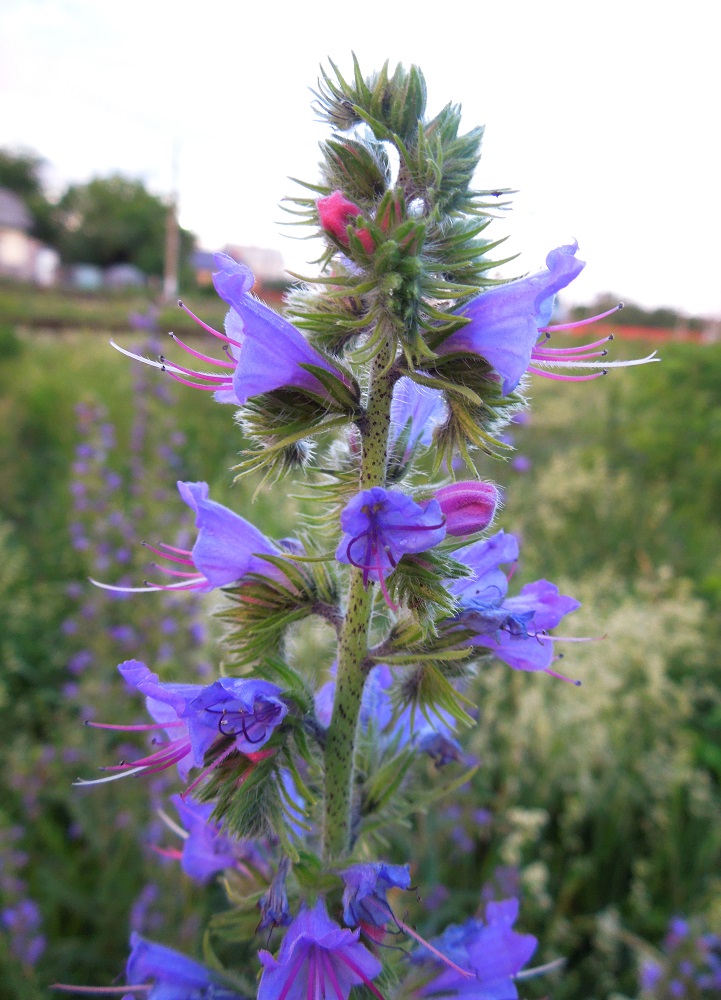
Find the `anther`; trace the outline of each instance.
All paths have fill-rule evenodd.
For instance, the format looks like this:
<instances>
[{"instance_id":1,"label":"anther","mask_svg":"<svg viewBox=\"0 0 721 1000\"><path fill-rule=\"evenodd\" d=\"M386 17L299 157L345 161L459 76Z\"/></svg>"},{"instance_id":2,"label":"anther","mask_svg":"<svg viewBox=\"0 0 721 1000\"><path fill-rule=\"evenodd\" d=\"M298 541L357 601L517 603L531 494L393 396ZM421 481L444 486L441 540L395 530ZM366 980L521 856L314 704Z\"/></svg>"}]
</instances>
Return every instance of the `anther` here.
<instances>
[{"instance_id":1,"label":"anther","mask_svg":"<svg viewBox=\"0 0 721 1000\"><path fill-rule=\"evenodd\" d=\"M178 299L177 303L180 308L183 308L183 303L182 299Z\"/></svg>"}]
</instances>

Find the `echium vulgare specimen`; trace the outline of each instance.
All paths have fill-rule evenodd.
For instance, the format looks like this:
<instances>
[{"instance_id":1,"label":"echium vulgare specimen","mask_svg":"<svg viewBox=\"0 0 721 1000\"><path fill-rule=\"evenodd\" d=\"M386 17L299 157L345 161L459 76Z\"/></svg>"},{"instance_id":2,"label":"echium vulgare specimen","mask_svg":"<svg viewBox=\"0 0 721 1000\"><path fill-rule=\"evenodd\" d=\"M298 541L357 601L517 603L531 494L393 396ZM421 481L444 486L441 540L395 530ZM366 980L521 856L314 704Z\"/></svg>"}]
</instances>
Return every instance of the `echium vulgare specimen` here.
<instances>
[{"instance_id":1,"label":"echium vulgare specimen","mask_svg":"<svg viewBox=\"0 0 721 1000\"><path fill-rule=\"evenodd\" d=\"M226 629L220 675L203 686L157 676L140 660L120 665L130 688L142 694L152 723L103 722L105 728L152 735L152 747L104 768L114 777L176 768L183 788L174 802L183 824L165 819L185 847L159 848L202 882L221 876L231 909L210 921L202 965L161 945L133 942L127 991L155 996L236 996L276 1000L365 997L517 997L517 979L536 948L535 938L514 929L518 900L497 900L482 911L465 900L447 926L422 908L415 859L391 849L391 829L468 783L480 764L458 742L461 727L476 725L473 674L479 663L561 677L553 670L557 624L579 604L547 580L524 584L513 597L507 584L520 551L516 537L490 525L499 518L502 493L476 469L476 459L504 448L496 436L525 403L522 391L527 372L599 365L595 344L577 348L548 346L553 298L581 269L574 244L552 250L541 272L503 285L487 275L499 262L486 232L506 193L473 187L483 130L460 131L460 108L452 103L428 119L424 78L416 67L365 77L354 59L353 75L323 71L314 108L332 131L322 146L321 177L290 202L294 220L325 240L319 273L291 291L283 317L253 295L250 269L223 254L216 259L215 288L229 307L223 333L203 324L208 346L175 342L176 359L149 360L162 376L213 393L218 403L234 403L246 446L236 477L263 470L280 499L293 493L289 475L303 465L302 510L290 538L273 538L237 513L211 500L205 483L179 482L180 494L195 512L198 536L191 550L157 542L150 546L174 581L121 589L150 591L134 600L157 601L156 590L216 591ZM327 632L330 651L322 663L297 631L289 643L288 629L311 617ZM428 785L431 761L445 778ZM225 968L218 955L234 956Z\"/></svg>"}]
</instances>

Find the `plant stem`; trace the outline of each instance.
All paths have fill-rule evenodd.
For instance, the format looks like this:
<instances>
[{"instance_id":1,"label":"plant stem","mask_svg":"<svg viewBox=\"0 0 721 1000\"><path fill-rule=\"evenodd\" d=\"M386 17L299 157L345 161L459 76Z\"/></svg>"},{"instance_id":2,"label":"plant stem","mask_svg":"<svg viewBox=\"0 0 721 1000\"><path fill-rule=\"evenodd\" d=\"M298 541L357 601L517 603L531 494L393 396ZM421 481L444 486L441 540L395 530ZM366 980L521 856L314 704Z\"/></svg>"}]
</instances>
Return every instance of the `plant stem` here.
<instances>
[{"instance_id":1,"label":"plant stem","mask_svg":"<svg viewBox=\"0 0 721 1000\"><path fill-rule=\"evenodd\" d=\"M353 566L351 571L347 607L338 643L336 692L331 722L327 736L325 764L325 810L323 834L323 855L326 860L343 857L351 848L351 833L353 818L353 791L357 729L366 674L363 664L368 652L368 637L373 597L371 588L363 587L363 570ZM359 423L362 439L360 490L385 485L390 414L394 377L389 368L391 360L391 343L387 342L373 360L368 402L364 419Z\"/></svg>"}]
</instances>

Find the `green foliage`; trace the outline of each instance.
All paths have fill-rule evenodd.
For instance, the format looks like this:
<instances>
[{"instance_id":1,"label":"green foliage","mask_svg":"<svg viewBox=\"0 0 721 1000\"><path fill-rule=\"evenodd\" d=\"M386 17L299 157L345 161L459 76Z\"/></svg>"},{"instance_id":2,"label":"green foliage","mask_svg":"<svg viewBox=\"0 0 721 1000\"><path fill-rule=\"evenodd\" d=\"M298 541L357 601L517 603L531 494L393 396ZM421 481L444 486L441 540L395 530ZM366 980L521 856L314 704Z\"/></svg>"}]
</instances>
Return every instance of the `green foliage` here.
<instances>
[{"instance_id":1,"label":"green foliage","mask_svg":"<svg viewBox=\"0 0 721 1000\"><path fill-rule=\"evenodd\" d=\"M148 192L142 182L115 175L105 179L95 179L86 184L70 186L59 202L58 209L63 226L57 246L65 263L91 263L103 267L118 264L132 264L148 275L162 276L163 269L166 227L169 208L160 199ZM181 261L186 259L193 245L193 235L181 229Z\"/></svg>"},{"instance_id":2,"label":"green foliage","mask_svg":"<svg viewBox=\"0 0 721 1000\"><path fill-rule=\"evenodd\" d=\"M45 161L33 152L27 151L13 151L6 149L0 149L0 187L11 191L20 197L28 210L33 220L32 234L40 240L53 246L57 244L58 224L54 217L54 205L49 202L45 194L41 174Z\"/></svg>"}]
</instances>

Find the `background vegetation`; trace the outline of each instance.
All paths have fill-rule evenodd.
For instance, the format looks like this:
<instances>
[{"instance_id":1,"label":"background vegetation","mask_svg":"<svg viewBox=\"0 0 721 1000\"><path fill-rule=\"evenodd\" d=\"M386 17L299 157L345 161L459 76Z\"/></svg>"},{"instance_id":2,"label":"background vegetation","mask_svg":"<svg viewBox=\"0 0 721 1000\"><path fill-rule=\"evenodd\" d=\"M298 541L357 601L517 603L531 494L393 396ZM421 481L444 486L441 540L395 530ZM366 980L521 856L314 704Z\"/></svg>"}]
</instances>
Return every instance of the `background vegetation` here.
<instances>
[{"instance_id":1,"label":"background vegetation","mask_svg":"<svg viewBox=\"0 0 721 1000\"><path fill-rule=\"evenodd\" d=\"M638 965L656 950L673 915L692 916L705 930L721 928L721 760L718 658L721 593L721 463L721 346L668 343L662 363L576 386L533 380L531 422L515 428L516 460L505 465L482 461L481 473L508 485L507 503L496 524L522 536L522 562L511 588L544 576L584 601L564 634L595 637L599 642L557 644L565 656L558 669L584 682L582 688L489 663L478 678L479 727L467 734L467 750L483 761L473 785L439 815L422 816L391 845L400 860L410 858L422 901L406 900L413 921L427 934L471 911L483 897L522 896L521 928L539 936L541 962L568 955L568 965L553 978L523 983L522 996L560 999L638 997ZM0 638L0 723L4 734L0 775L0 890L3 894L0 951L0 994L36 1000L53 980L91 983L123 966L129 926L191 951L214 889L194 887L151 847L169 843L152 810L168 788L126 781L87 791L70 787L73 779L123 755L123 746L82 720L133 722L143 709L115 680L116 663L136 654L168 679L193 679L221 658L213 637L191 632L199 611L189 594L166 605L164 595L150 594L119 602L91 590L86 577L143 581L148 561L133 540L188 538L189 522L173 486L175 479L209 480L214 498L248 512L255 483L232 487L230 469L242 444L229 407L136 370L97 334L16 329L17 313L8 313L0 332L0 604L4 625ZM261 495L251 515L269 535L291 532L298 508L289 487L274 507ZM127 299L91 302L120 328ZM444 780L429 763L429 781Z\"/></svg>"}]
</instances>

